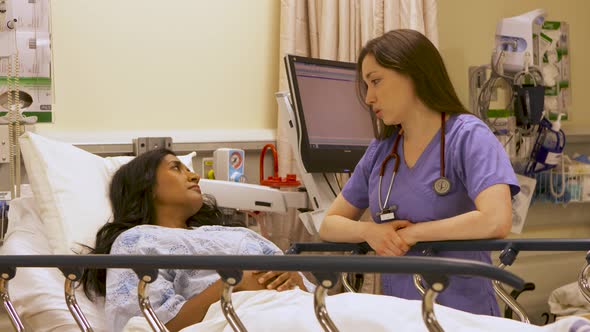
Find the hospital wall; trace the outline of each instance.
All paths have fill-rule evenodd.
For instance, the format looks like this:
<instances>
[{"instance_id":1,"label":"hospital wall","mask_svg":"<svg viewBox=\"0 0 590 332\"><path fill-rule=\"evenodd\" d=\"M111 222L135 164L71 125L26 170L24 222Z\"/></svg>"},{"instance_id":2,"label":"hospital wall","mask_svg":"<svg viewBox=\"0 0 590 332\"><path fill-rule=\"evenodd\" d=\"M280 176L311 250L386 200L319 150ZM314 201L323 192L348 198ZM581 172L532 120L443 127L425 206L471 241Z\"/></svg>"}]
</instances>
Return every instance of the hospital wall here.
<instances>
[{"instance_id":1,"label":"hospital wall","mask_svg":"<svg viewBox=\"0 0 590 332\"><path fill-rule=\"evenodd\" d=\"M245 1L206 1L177 0L170 4L149 0L119 1L115 0L93 1L60 0L52 2L53 69L55 85L55 124L39 126L45 131L84 131L129 130L131 126L145 130L242 129L274 129L276 125L276 109L272 94L277 90L280 2L272 0ZM501 18L517 15L536 8L545 8L550 20L564 20L570 23L572 90L571 123L580 128L590 126L590 94L584 93L590 86L590 44L585 42L590 36L590 22L586 17L590 9L590 2L583 0L556 1L552 0L491 1L446 0L438 2L439 35L440 49L461 99L467 105L467 71L469 66L488 63L493 44L496 22Z\"/></svg>"},{"instance_id":2,"label":"hospital wall","mask_svg":"<svg viewBox=\"0 0 590 332\"><path fill-rule=\"evenodd\" d=\"M552 1L548 0L499 0L495 1L471 0L440 0L438 4L439 42L440 49L452 80L463 103L468 105L468 66L488 64L494 44L494 35L497 21L502 18L515 16L537 8L546 9L548 20L562 20L570 23L570 45L572 102L569 112L571 119L563 126L569 140L566 149L569 154L575 152L590 153L590 94L586 92L590 90L590 54L590 22L587 18L590 11L590 2L583 0ZM535 323L541 323L545 320L540 315L548 311L547 300L550 291L566 283L574 281L584 261L584 253L549 252L539 253L525 253L520 254L514 266L509 269L526 280L536 284L536 291L523 293L519 298ZM523 234L510 237L537 238L586 238L590 237L590 203L564 205L550 204L534 204L529 211Z\"/></svg>"},{"instance_id":3,"label":"hospital wall","mask_svg":"<svg viewBox=\"0 0 590 332\"><path fill-rule=\"evenodd\" d=\"M69 135L78 132L93 132L141 130L183 131L218 130L224 135L240 137L240 131L248 131L246 136L274 134L276 126L276 103L273 96L278 86L279 1L273 0L239 1L209 1L177 0L170 2L147 0L110 0L94 1L61 0L51 1L53 58L53 69L55 88L55 124L37 125L40 132Z\"/></svg>"},{"instance_id":4,"label":"hospital wall","mask_svg":"<svg viewBox=\"0 0 590 332\"><path fill-rule=\"evenodd\" d=\"M47 137L75 144L87 150L104 155L130 154L133 138L149 136L171 136L176 152L198 151L194 169L201 174L201 161L219 147L242 148L246 150L246 175L249 182L257 183L259 174L259 155L261 147L276 140L277 109L274 94L278 87L280 2L273 0L242 1L236 0L212 1L177 0L170 2L150 0L105 1L51 0L52 74L54 88L53 123L42 123L28 129ZM0 162L0 191L9 189L9 166ZM267 154L264 174L272 175L272 156Z\"/></svg>"},{"instance_id":5,"label":"hospital wall","mask_svg":"<svg viewBox=\"0 0 590 332\"><path fill-rule=\"evenodd\" d=\"M236 0L212 1L177 0L170 2L150 0L104 0L100 1L52 0L50 4L52 39L52 71L54 87L53 123L35 125L34 131L47 137L79 145L89 151L112 155L129 153L132 140L138 137L172 137L176 152L186 152L185 146L198 153L194 168L200 173L202 157L212 157L212 151L220 147L246 147L246 173L249 182L257 183L259 174L259 153L264 144L274 142L276 135L277 109L274 94L278 88L280 3L275 0L242 1ZM272 174L272 155L266 157L265 174ZM7 178L7 167L0 167L0 179Z\"/></svg>"}]
</instances>

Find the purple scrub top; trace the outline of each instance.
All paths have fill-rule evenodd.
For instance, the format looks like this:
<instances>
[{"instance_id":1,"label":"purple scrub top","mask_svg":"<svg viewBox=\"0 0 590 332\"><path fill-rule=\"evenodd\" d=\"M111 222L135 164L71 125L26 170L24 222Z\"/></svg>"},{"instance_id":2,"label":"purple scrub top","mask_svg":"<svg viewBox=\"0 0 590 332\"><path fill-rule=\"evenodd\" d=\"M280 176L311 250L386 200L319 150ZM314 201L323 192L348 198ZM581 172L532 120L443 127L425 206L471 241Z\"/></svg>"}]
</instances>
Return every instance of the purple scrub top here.
<instances>
[{"instance_id":1,"label":"purple scrub top","mask_svg":"<svg viewBox=\"0 0 590 332\"><path fill-rule=\"evenodd\" d=\"M396 219L425 222L453 217L476 209L474 201L480 192L494 184L509 184L512 196L516 195L520 189L510 161L501 144L486 125L476 116L469 114L451 115L445 124L445 176L451 181L451 190L446 196L439 196L434 191L432 185L435 180L440 177L440 129L427 146L413 167L409 168L405 162L402 137L397 151L400 158L399 170L395 178L389 201L385 203L385 207L397 205ZM381 163L390 152L397 133L386 139L372 141L342 191L343 197L351 204L360 209L370 208L372 218L377 224L381 222L377 214L380 210L378 196L379 174ZM450 278L449 287L437 297L437 303L472 313L498 316L500 312L495 297L491 282L484 278L456 276ZM413 283L411 275L396 274L394 275L382 275L383 294L409 299L421 299ZM438 252L434 256L468 259L491 264L490 253L485 251L471 252ZM390 160L387 164L383 177L381 198L385 200L392 174L394 162ZM421 254L407 253L413 256Z\"/></svg>"}]
</instances>

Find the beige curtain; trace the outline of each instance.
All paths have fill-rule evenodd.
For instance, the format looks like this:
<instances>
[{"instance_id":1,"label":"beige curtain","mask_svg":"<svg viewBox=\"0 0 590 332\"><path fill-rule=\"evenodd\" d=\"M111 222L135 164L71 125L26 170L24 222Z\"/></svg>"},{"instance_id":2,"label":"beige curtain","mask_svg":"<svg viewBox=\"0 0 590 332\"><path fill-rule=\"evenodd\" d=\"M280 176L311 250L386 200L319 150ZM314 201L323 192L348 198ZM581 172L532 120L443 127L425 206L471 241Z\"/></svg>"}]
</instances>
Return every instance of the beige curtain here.
<instances>
[{"instance_id":1,"label":"beige curtain","mask_svg":"<svg viewBox=\"0 0 590 332\"><path fill-rule=\"evenodd\" d=\"M436 46L438 42L437 23L437 0L281 0L280 35L280 64L279 91L288 91L288 86L283 58L287 54L292 54L332 60L355 62L361 47L369 40L381 35L387 31L398 28L408 28L423 32ZM295 211L291 211L287 217L273 216L271 239L283 249L291 242L314 241L320 240L309 235L295 215ZM279 155L279 172L282 177L288 173L297 173L293 155L288 141L283 114L278 113L277 147Z\"/></svg>"}]
</instances>

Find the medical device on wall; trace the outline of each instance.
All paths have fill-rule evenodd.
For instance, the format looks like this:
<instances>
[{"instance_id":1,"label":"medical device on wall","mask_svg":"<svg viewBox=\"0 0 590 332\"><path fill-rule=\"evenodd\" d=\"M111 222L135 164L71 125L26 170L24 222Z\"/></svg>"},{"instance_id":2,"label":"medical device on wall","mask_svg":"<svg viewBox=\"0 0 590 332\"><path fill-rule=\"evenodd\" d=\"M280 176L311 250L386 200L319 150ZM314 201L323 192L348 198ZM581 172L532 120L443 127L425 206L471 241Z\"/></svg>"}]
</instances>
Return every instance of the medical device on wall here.
<instances>
[{"instance_id":1,"label":"medical device on wall","mask_svg":"<svg viewBox=\"0 0 590 332\"><path fill-rule=\"evenodd\" d=\"M275 95L279 108L279 112L284 113L288 126L287 132L288 140L292 149L296 165L299 172L300 178L304 185L310 202L310 211L300 213L299 217L306 229L311 234L318 234L320 225L324 218L326 209L329 207L332 201L329 197L333 197L330 192L327 182L327 178L323 178L320 173L311 173L307 172L303 163L299 146L299 137L297 127L297 120L291 102L289 92L277 92Z\"/></svg>"},{"instance_id":2,"label":"medical device on wall","mask_svg":"<svg viewBox=\"0 0 590 332\"><path fill-rule=\"evenodd\" d=\"M530 203L537 197L535 186L549 188L554 198L558 200L566 196L563 189L554 193L552 182L555 170L560 171L559 164L563 162L563 152L566 140L565 135L560 125L560 119L567 119L567 107L571 102L569 76L569 37L568 26L566 22L548 20L546 10L536 9L518 16L500 19L496 25L495 43L489 64L469 67L469 98L471 111L482 119L496 136L509 156L523 190L520 194L513 198L513 222L512 232L521 233ZM565 183L563 173L561 166L561 183ZM546 178L550 181L539 181Z\"/></svg>"},{"instance_id":3,"label":"medical device on wall","mask_svg":"<svg viewBox=\"0 0 590 332\"><path fill-rule=\"evenodd\" d=\"M0 145L0 167L4 164L9 164L10 170L9 179L0 178L0 190L9 190L12 198L20 197L21 165L18 138L25 130L25 125L36 123L41 117L44 122L51 122L51 95L50 62L51 58L49 30L49 0L24 1L10 0L1 0L0 5L0 141L9 143ZM6 183L10 183L10 188L6 187ZM42 113L50 117L41 116Z\"/></svg>"},{"instance_id":4,"label":"medical device on wall","mask_svg":"<svg viewBox=\"0 0 590 332\"><path fill-rule=\"evenodd\" d=\"M566 140L564 132L561 129L561 116L559 116L558 120L552 123L548 120L543 118L538 128L538 132L534 147L533 148L530 160L525 171L525 175L532 176L536 173L551 169L557 166L561 160L565 146Z\"/></svg>"},{"instance_id":5,"label":"medical device on wall","mask_svg":"<svg viewBox=\"0 0 590 332\"><path fill-rule=\"evenodd\" d=\"M214 158L212 157L206 157L202 159L201 170L201 177L205 179L209 179L213 180L215 179L214 168Z\"/></svg>"},{"instance_id":6,"label":"medical device on wall","mask_svg":"<svg viewBox=\"0 0 590 332\"><path fill-rule=\"evenodd\" d=\"M5 58L7 61L6 92L0 95L0 108L6 111L5 115L0 117L0 139L3 143L0 149L0 164L8 162L10 170L9 177L10 186L9 190L12 198L20 197L21 171L21 157L20 146L18 143L18 138L24 131L26 124L34 124L37 120L36 116L27 117L23 115L23 110L32 104L20 90L20 64L18 52Z\"/></svg>"},{"instance_id":7,"label":"medical device on wall","mask_svg":"<svg viewBox=\"0 0 590 332\"><path fill-rule=\"evenodd\" d=\"M5 12L0 14L0 58L4 58L18 54L19 62L20 89L21 101L26 99L29 105L24 112L25 117L36 116L39 122L53 122L52 105L53 101L51 63L52 54L51 47L50 22L50 11L49 0L24 1L20 0L2 0L5 6ZM6 101L9 90L4 78L8 77L8 67L6 61L0 61L0 101ZM6 111L0 108L0 116L4 115Z\"/></svg>"},{"instance_id":8,"label":"medical device on wall","mask_svg":"<svg viewBox=\"0 0 590 332\"><path fill-rule=\"evenodd\" d=\"M495 47L490 64L469 68L469 83L470 109L485 121L504 146L512 161L521 161L535 157L532 150L543 118L553 121L562 115L563 121L567 119L567 106L571 101L569 90L569 72L568 25L564 22L546 20L546 12L542 9L537 9L519 16L502 19L497 24Z\"/></svg>"},{"instance_id":9,"label":"medical device on wall","mask_svg":"<svg viewBox=\"0 0 590 332\"><path fill-rule=\"evenodd\" d=\"M259 169L260 175L259 179L261 185L267 186L275 188L294 188L299 187L301 183L297 179L295 174L288 174L284 177L279 176L278 152L273 144L266 144L263 148L260 155L260 160ZM264 173L264 163L266 151L270 149L273 157L273 175L266 177Z\"/></svg>"},{"instance_id":10,"label":"medical device on wall","mask_svg":"<svg viewBox=\"0 0 590 332\"><path fill-rule=\"evenodd\" d=\"M546 12L542 9L537 9L521 15L502 19L497 23L495 43L496 43L496 56L503 56L503 67L505 71L516 72L524 70L526 60L531 65L539 66L541 54L540 47L540 36L541 28L545 19Z\"/></svg>"},{"instance_id":11,"label":"medical device on wall","mask_svg":"<svg viewBox=\"0 0 590 332\"><path fill-rule=\"evenodd\" d=\"M298 136L297 148L300 152L305 172L327 172L342 173L351 172L359 161L370 142L374 138L373 123L370 117L370 113L362 104L357 96L356 87L356 64L352 63L316 59L291 55L287 55L284 60L290 89Z\"/></svg>"},{"instance_id":12,"label":"medical device on wall","mask_svg":"<svg viewBox=\"0 0 590 332\"><path fill-rule=\"evenodd\" d=\"M214 151L213 156L213 163L215 179L220 180L236 182L247 182L244 173L245 155L244 150L239 149L221 148Z\"/></svg>"},{"instance_id":13,"label":"medical device on wall","mask_svg":"<svg viewBox=\"0 0 590 332\"><path fill-rule=\"evenodd\" d=\"M207 161L207 166L202 169L204 173L199 183L202 193L214 196L218 206L222 208L232 209L251 212L274 212L282 214L287 212L287 208L306 208L308 203L304 201L305 193L301 192L286 192L278 189L263 185L245 183L244 169L245 157L244 150L231 148L221 148L214 151L214 158L202 158Z\"/></svg>"},{"instance_id":14,"label":"medical device on wall","mask_svg":"<svg viewBox=\"0 0 590 332\"><path fill-rule=\"evenodd\" d=\"M337 194L333 187L341 187L336 173L350 173L359 161L370 142L374 137L374 128L370 113L363 106L357 96L356 87L356 64L287 55L284 60L291 94L284 92L277 92L275 96L281 112L287 122L287 136L293 152L300 178L306 189L310 204L310 211L300 213L299 217L311 234L317 234L326 211ZM333 173L333 180L325 173Z\"/></svg>"},{"instance_id":15,"label":"medical device on wall","mask_svg":"<svg viewBox=\"0 0 590 332\"><path fill-rule=\"evenodd\" d=\"M221 207L241 210L271 212L286 213L288 203L283 192L277 189L266 187L266 186L217 180L201 179L199 185L203 193L211 195L215 197L217 205Z\"/></svg>"}]
</instances>

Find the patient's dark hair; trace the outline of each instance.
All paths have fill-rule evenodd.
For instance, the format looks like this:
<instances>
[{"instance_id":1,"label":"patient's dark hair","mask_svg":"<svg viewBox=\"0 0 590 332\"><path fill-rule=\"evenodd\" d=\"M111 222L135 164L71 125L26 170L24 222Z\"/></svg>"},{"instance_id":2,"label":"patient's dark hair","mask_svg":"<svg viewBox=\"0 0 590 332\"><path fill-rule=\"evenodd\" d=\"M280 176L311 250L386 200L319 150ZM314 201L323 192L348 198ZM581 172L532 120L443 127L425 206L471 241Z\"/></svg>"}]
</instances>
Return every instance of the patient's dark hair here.
<instances>
[{"instance_id":1,"label":"patient's dark hair","mask_svg":"<svg viewBox=\"0 0 590 332\"><path fill-rule=\"evenodd\" d=\"M157 149L142 154L120 168L114 175L111 182L109 196L113 212L113 220L105 225L97 232L95 248L88 248L91 254L109 254L112 246L116 238L125 231L139 225L155 224L154 191L156 180L156 175L158 167L166 155L177 155L168 149ZM218 225L225 224L221 212L217 207L214 198L203 194L203 205L198 212L187 220L187 226ZM106 290L106 269L86 269L81 279L81 283L88 298L93 299L95 295L105 296Z\"/></svg>"}]
</instances>

